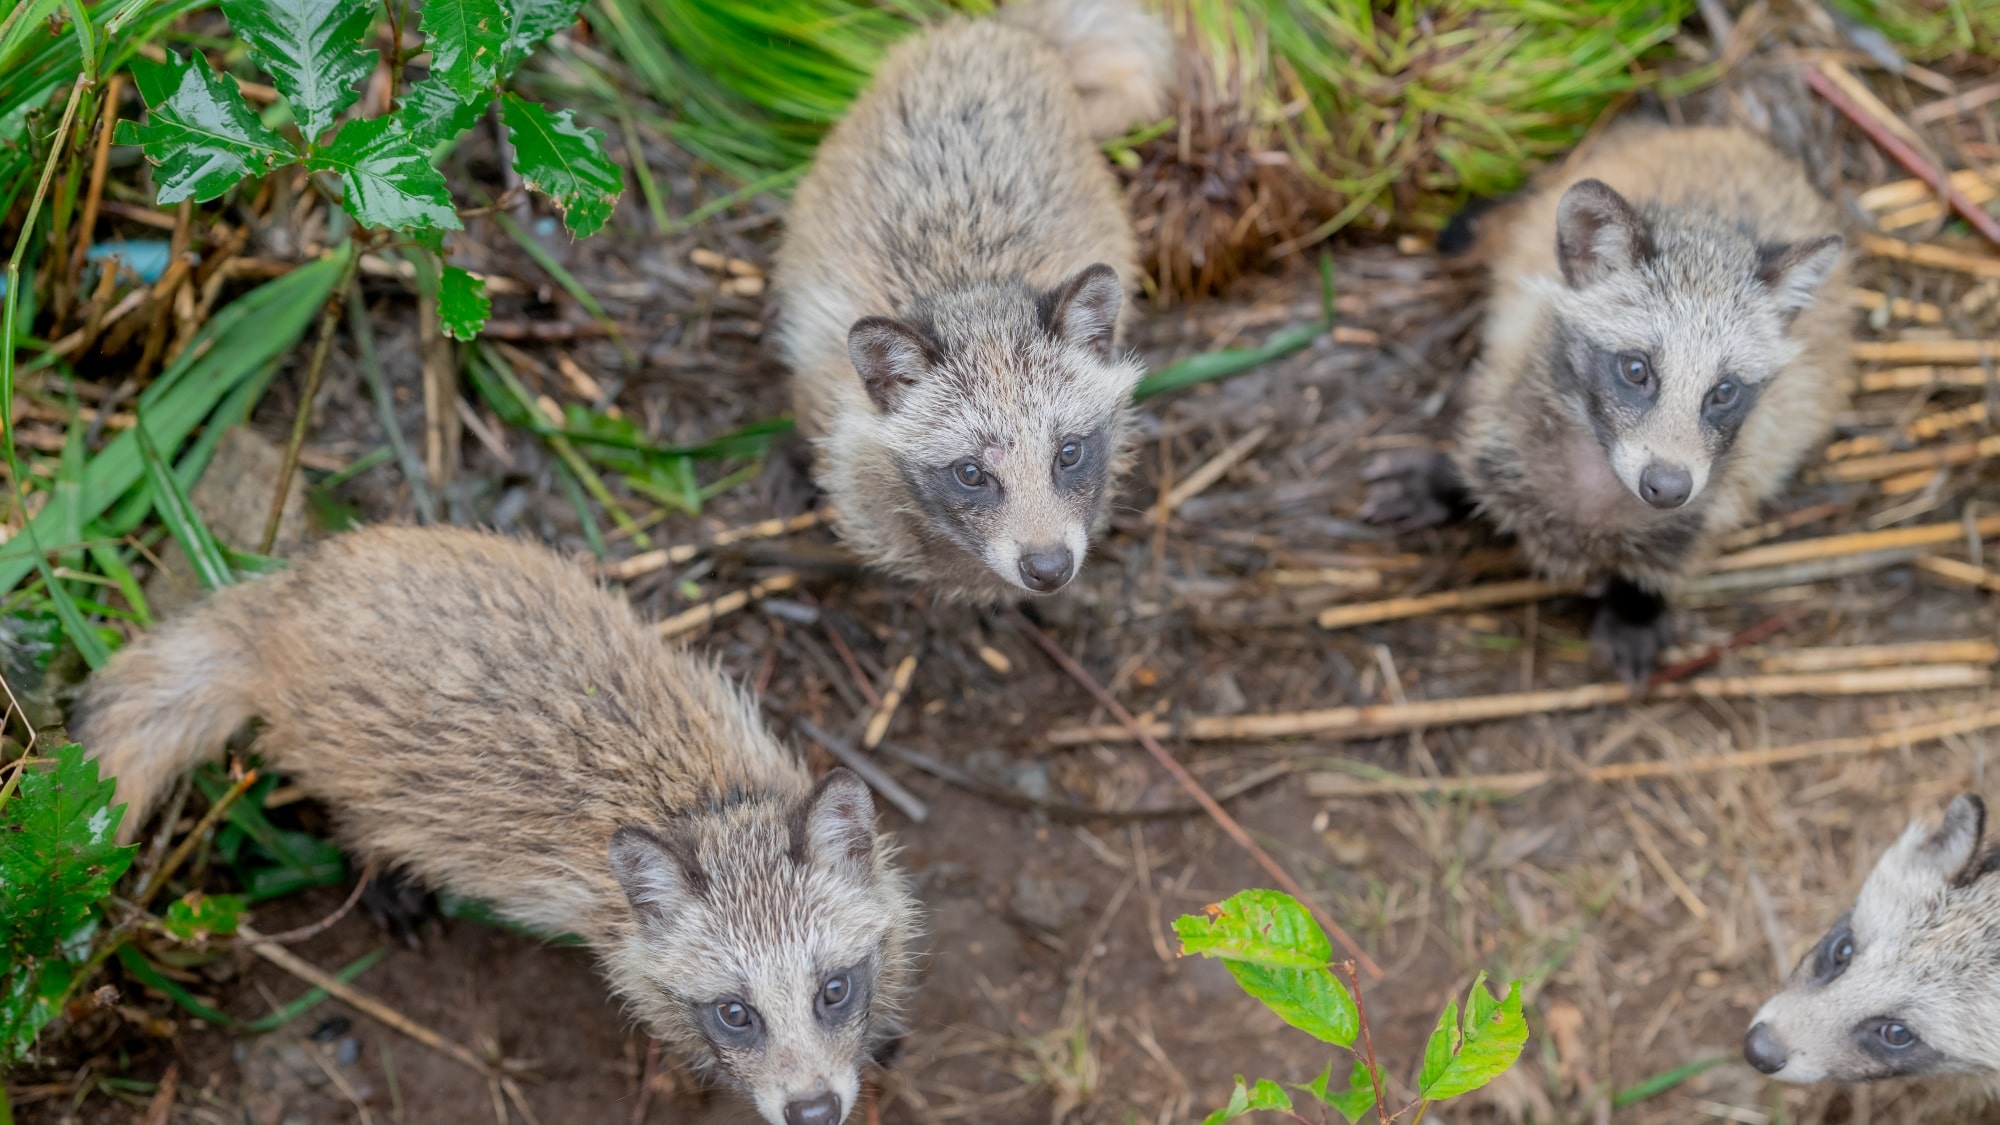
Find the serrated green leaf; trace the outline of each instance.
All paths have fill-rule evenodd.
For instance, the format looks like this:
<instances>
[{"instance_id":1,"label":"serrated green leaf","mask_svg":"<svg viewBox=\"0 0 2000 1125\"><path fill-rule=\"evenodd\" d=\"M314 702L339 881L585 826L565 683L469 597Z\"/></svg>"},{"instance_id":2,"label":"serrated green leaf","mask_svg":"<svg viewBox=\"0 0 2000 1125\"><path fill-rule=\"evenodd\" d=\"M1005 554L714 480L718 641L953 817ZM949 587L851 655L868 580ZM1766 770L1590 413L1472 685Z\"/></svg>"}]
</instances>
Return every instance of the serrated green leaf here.
<instances>
[{"instance_id":1,"label":"serrated green leaf","mask_svg":"<svg viewBox=\"0 0 2000 1125\"><path fill-rule=\"evenodd\" d=\"M1195 955L1274 968L1297 969L1325 968L1332 960L1332 944L1306 908L1291 896L1277 891L1255 889L1237 893L1221 904L1208 907L1204 915L1183 916L1174 922L1184 955Z\"/></svg>"},{"instance_id":2,"label":"serrated green leaf","mask_svg":"<svg viewBox=\"0 0 2000 1125\"><path fill-rule=\"evenodd\" d=\"M1310 1084L1296 1088L1335 1110L1349 1123L1358 1122L1363 1115L1376 1104L1374 1085L1366 1062L1357 1056L1352 1065L1345 1090L1331 1090L1332 1064Z\"/></svg>"},{"instance_id":3,"label":"serrated green leaf","mask_svg":"<svg viewBox=\"0 0 2000 1125\"><path fill-rule=\"evenodd\" d=\"M439 312L444 334L462 341L473 339L484 325L492 310L484 281L459 267L445 266L442 272L439 294Z\"/></svg>"},{"instance_id":4,"label":"serrated green leaf","mask_svg":"<svg viewBox=\"0 0 2000 1125\"><path fill-rule=\"evenodd\" d=\"M313 156L307 165L315 170L336 172L342 178L342 206L363 225L393 230L462 230L442 174L430 162L429 152L408 133L397 118L386 116L369 120L352 120L343 125L330 143Z\"/></svg>"},{"instance_id":5,"label":"serrated green leaf","mask_svg":"<svg viewBox=\"0 0 2000 1125\"><path fill-rule=\"evenodd\" d=\"M1228 962L1226 966L1245 992L1258 999L1286 1022L1324 1042L1350 1048L1358 1034L1359 1022L1358 1011L1345 985L1328 968L1308 969L1279 969L1243 962Z\"/></svg>"},{"instance_id":6,"label":"serrated green leaf","mask_svg":"<svg viewBox=\"0 0 2000 1125\"><path fill-rule=\"evenodd\" d=\"M69 961L79 958L95 928L95 904L105 897L132 861L135 849L115 845L115 832L125 806L110 806L116 783L99 777L96 761L85 758L81 747L73 744L57 749L52 761L28 766L15 794L0 813L0 956L0 1067L12 1062L32 1046L39 1031L53 1015L70 979Z\"/></svg>"},{"instance_id":7,"label":"serrated green leaf","mask_svg":"<svg viewBox=\"0 0 2000 1125\"><path fill-rule=\"evenodd\" d=\"M212 935L230 935L236 933L244 908L244 900L239 896L226 894L204 895L199 892L191 893L171 903L161 922L162 928L179 942L198 945Z\"/></svg>"},{"instance_id":8,"label":"serrated green leaf","mask_svg":"<svg viewBox=\"0 0 2000 1125\"><path fill-rule=\"evenodd\" d=\"M543 41L573 24L582 5L581 0L513 0L513 13L506 42L505 77Z\"/></svg>"},{"instance_id":9,"label":"serrated green leaf","mask_svg":"<svg viewBox=\"0 0 2000 1125\"><path fill-rule=\"evenodd\" d=\"M474 125L488 99L483 92L470 101L464 100L437 79L428 79L408 87L396 116L410 136L421 146L429 148L458 137Z\"/></svg>"},{"instance_id":10,"label":"serrated green leaf","mask_svg":"<svg viewBox=\"0 0 2000 1125\"><path fill-rule=\"evenodd\" d=\"M1449 1003L1428 1045L1419 1084L1419 1095L1430 1101L1458 1096L1482 1087L1514 1064L1526 1043L1528 1032L1521 1005L1520 982L1511 983L1506 998L1496 1003L1487 990L1484 972L1476 979L1467 1003L1467 1018L1462 1029L1457 1026L1457 1003Z\"/></svg>"},{"instance_id":11,"label":"serrated green leaf","mask_svg":"<svg viewBox=\"0 0 2000 1125\"><path fill-rule=\"evenodd\" d=\"M1203 1125L1218 1125L1253 1112L1272 1110L1290 1112L1293 1103L1285 1090L1276 1083L1265 1079L1258 1080L1253 1088L1238 1074L1230 1100L1225 1107L1210 1114L1203 1120Z\"/></svg>"},{"instance_id":12,"label":"serrated green leaf","mask_svg":"<svg viewBox=\"0 0 2000 1125\"><path fill-rule=\"evenodd\" d=\"M548 196L563 213L566 225L574 236L585 237L599 230L608 219L623 189L623 172L606 156L603 131L574 124L571 111L553 112L508 91L502 95L502 116L515 150L514 167L528 186Z\"/></svg>"},{"instance_id":13,"label":"serrated green leaf","mask_svg":"<svg viewBox=\"0 0 2000 1125\"><path fill-rule=\"evenodd\" d=\"M284 139L264 126L245 101L233 81L214 72L198 50L186 59L170 51L162 64L136 56L130 65L149 110L146 123L120 120L115 139L122 144L139 146L156 168L157 201L162 205L190 199L200 203L219 196L247 176L257 176L298 159Z\"/></svg>"},{"instance_id":14,"label":"serrated green leaf","mask_svg":"<svg viewBox=\"0 0 2000 1125\"><path fill-rule=\"evenodd\" d=\"M220 0L232 31L247 44L251 59L272 76L272 84L286 98L309 146L333 126L340 113L359 99L356 84L375 67L378 51L357 49L368 34L376 11L370 0Z\"/></svg>"},{"instance_id":15,"label":"serrated green leaf","mask_svg":"<svg viewBox=\"0 0 2000 1125\"><path fill-rule=\"evenodd\" d=\"M510 30L510 17L501 0L428 0L422 11L422 24L432 55L431 73L464 101L472 101L491 88L499 76L503 52Z\"/></svg>"}]
</instances>

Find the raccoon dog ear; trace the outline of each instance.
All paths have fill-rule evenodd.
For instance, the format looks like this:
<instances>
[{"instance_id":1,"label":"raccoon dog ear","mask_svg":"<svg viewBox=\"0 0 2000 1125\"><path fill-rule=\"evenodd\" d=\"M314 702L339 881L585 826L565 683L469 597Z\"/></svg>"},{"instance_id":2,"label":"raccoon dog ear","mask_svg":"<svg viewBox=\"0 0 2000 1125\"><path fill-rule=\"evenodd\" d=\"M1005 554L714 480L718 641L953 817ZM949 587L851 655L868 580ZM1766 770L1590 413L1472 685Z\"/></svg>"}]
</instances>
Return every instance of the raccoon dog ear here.
<instances>
[{"instance_id":1,"label":"raccoon dog ear","mask_svg":"<svg viewBox=\"0 0 2000 1125\"><path fill-rule=\"evenodd\" d=\"M625 892L637 919L650 928L665 928L671 920L705 890L706 880L699 870L695 854L686 841L664 838L643 828L628 826L620 828L610 840L609 857L612 870Z\"/></svg>"},{"instance_id":2,"label":"raccoon dog ear","mask_svg":"<svg viewBox=\"0 0 2000 1125\"><path fill-rule=\"evenodd\" d=\"M1573 289L1583 289L1614 273L1635 266L1652 254L1650 236L1641 217L1626 199L1601 180L1587 179L1570 186L1559 202L1557 218L1557 252L1565 282Z\"/></svg>"},{"instance_id":3,"label":"raccoon dog ear","mask_svg":"<svg viewBox=\"0 0 2000 1125\"><path fill-rule=\"evenodd\" d=\"M1097 262L1076 273L1044 302L1044 322L1048 331L1058 339L1089 348L1106 360L1110 357L1123 295L1122 284L1112 266Z\"/></svg>"},{"instance_id":4,"label":"raccoon dog ear","mask_svg":"<svg viewBox=\"0 0 2000 1125\"><path fill-rule=\"evenodd\" d=\"M1983 800L1976 795L1968 793L1959 796L1948 807L1938 828L1930 834L1919 849L1920 861L1933 870L1942 878L1953 883L1963 882L1973 867L1983 836L1985 813Z\"/></svg>"},{"instance_id":5,"label":"raccoon dog ear","mask_svg":"<svg viewBox=\"0 0 2000 1125\"><path fill-rule=\"evenodd\" d=\"M1838 235L1828 235L1820 238L1794 243L1764 245L1759 248L1758 277L1771 291L1780 309L1789 316L1805 308L1839 262L1844 248L1843 239Z\"/></svg>"},{"instance_id":6,"label":"raccoon dog ear","mask_svg":"<svg viewBox=\"0 0 2000 1125\"><path fill-rule=\"evenodd\" d=\"M851 326L848 341L850 358L877 409L887 412L894 410L905 392L925 376L937 358L928 340L914 328L888 317L870 316L859 319Z\"/></svg>"},{"instance_id":7,"label":"raccoon dog ear","mask_svg":"<svg viewBox=\"0 0 2000 1125\"><path fill-rule=\"evenodd\" d=\"M843 767L837 767L821 779L801 804L791 823L792 854L797 861L834 865L870 863L875 847L873 798L867 786L858 775Z\"/></svg>"}]
</instances>

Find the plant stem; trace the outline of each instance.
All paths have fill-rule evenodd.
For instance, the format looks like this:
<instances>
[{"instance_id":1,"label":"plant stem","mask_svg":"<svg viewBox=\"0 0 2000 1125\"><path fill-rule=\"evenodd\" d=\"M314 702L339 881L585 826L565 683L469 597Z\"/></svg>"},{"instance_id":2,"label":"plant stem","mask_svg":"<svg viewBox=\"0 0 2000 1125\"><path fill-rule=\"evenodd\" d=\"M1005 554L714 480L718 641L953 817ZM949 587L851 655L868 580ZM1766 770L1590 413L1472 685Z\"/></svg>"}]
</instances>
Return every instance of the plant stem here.
<instances>
[{"instance_id":1,"label":"plant stem","mask_svg":"<svg viewBox=\"0 0 2000 1125\"><path fill-rule=\"evenodd\" d=\"M159 890L186 860L202 837L218 823L222 816L258 779L258 771L250 768L235 784L210 806L201 819L148 880L135 901L140 910L144 910Z\"/></svg>"},{"instance_id":2,"label":"plant stem","mask_svg":"<svg viewBox=\"0 0 2000 1125\"><path fill-rule=\"evenodd\" d=\"M347 258L323 311L320 332L310 360L305 383L258 551L262 555L270 555L282 520L283 510L297 467L307 428L348 289L356 276L362 250L351 241L347 244Z\"/></svg>"},{"instance_id":3,"label":"plant stem","mask_svg":"<svg viewBox=\"0 0 2000 1125\"><path fill-rule=\"evenodd\" d=\"M1349 977L1359 1028L1363 1042L1366 1062L1374 1090L1378 1121L1388 1122L1383 1101L1383 1093L1369 1024L1366 1017L1361 988L1355 960L1351 958L1340 963L1339 967Z\"/></svg>"},{"instance_id":4,"label":"plant stem","mask_svg":"<svg viewBox=\"0 0 2000 1125\"><path fill-rule=\"evenodd\" d=\"M389 56L389 76L388 105L383 108L385 112L393 111L404 61L402 56L403 28L406 6L399 6L395 0L382 0L391 25L392 41Z\"/></svg>"}]
</instances>

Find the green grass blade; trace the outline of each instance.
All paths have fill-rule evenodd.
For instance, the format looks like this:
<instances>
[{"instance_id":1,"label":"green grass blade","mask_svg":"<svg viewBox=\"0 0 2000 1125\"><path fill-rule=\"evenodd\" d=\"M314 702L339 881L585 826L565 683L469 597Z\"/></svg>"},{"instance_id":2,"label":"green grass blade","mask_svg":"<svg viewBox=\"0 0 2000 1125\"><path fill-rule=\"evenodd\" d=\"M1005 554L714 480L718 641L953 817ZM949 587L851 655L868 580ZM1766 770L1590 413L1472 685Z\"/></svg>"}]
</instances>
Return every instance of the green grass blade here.
<instances>
[{"instance_id":1,"label":"green grass blade","mask_svg":"<svg viewBox=\"0 0 2000 1125\"><path fill-rule=\"evenodd\" d=\"M1134 390L1134 400L1138 401L1177 389L1232 376L1305 348L1333 327L1335 321L1333 268L1331 256L1321 256L1323 317L1319 322L1283 330L1259 347L1222 349L1184 358L1144 378Z\"/></svg>"},{"instance_id":2,"label":"green grass blade","mask_svg":"<svg viewBox=\"0 0 2000 1125\"><path fill-rule=\"evenodd\" d=\"M189 990L154 967L137 948L129 944L119 946L115 956L126 972L142 983L160 992L198 1018L221 1027L230 1028L238 1026L238 1021L201 1002Z\"/></svg>"},{"instance_id":3,"label":"green grass blade","mask_svg":"<svg viewBox=\"0 0 2000 1125\"><path fill-rule=\"evenodd\" d=\"M163 450L176 448L213 410L217 402L295 344L325 300L352 246L344 243L338 252L303 266L252 291L215 314L176 364L140 395L138 406L148 417L150 435ZM79 504L83 523L110 510L114 502L142 481L145 471L135 434L129 430L112 439L86 466ZM14 550L0 552L0 591L10 590L37 568L40 555L9 543ZM72 518L54 496L25 527L31 537L21 541L21 547L42 541Z\"/></svg>"},{"instance_id":4,"label":"green grass blade","mask_svg":"<svg viewBox=\"0 0 2000 1125\"><path fill-rule=\"evenodd\" d=\"M1719 1055L1691 1062L1646 1079L1613 1095L1610 1103L1614 1109L1622 1109L1659 1095L1697 1075L1722 1064L1734 1061L1735 1055Z\"/></svg>"},{"instance_id":5,"label":"green grass blade","mask_svg":"<svg viewBox=\"0 0 2000 1125\"><path fill-rule=\"evenodd\" d=\"M140 416L132 431L136 434L154 499L154 508L169 531L180 544L204 590L212 590L235 583L235 576L215 539L146 431L145 415Z\"/></svg>"}]
</instances>

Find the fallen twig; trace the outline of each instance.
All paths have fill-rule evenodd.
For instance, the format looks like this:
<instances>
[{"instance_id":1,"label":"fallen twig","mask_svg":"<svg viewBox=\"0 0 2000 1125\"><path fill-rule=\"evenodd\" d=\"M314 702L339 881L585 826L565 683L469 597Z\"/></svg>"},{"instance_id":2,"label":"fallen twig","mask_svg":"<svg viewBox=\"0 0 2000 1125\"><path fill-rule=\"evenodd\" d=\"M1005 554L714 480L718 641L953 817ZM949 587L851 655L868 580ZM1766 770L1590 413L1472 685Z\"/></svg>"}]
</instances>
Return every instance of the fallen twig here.
<instances>
[{"instance_id":1,"label":"fallen twig","mask_svg":"<svg viewBox=\"0 0 2000 1125\"><path fill-rule=\"evenodd\" d=\"M2000 592L2000 574L1971 563L1945 557L1927 555L1914 560L1917 569L1957 586L1992 592Z\"/></svg>"},{"instance_id":2,"label":"fallen twig","mask_svg":"<svg viewBox=\"0 0 2000 1125\"><path fill-rule=\"evenodd\" d=\"M1914 725L1871 735L1842 737L1764 749L1682 759L1610 764L1578 771L1548 770L1433 778L1391 776L1363 777L1333 772L1306 775L1306 789L1310 795L1323 798L1350 798L1402 794L1488 793L1514 796L1567 778L1596 783L1647 779L1766 767L1819 758L1848 757L1884 752L1958 735L2000 727L2000 708L1992 708L1970 716Z\"/></svg>"},{"instance_id":3,"label":"fallen twig","mask_svg":"<svg viewBox=\"0 0 2000 1125\"><path fill-rule=\"evenodd\" d=\"M917 658L914 654L904 656L892 674L888 688L883 694L879 705L871 716L865 729L862 744L863 750L873 750L880 744L905 696L917 665Z\"/></svg>"},{"instance_id":4,"label":"fallen twig","mask_svg":"<svg viewBox=\"0 0 2000 1125\"><path fill-rule=\"evenodd\" d=\"M335 911L318 921L287 931L272 935L266 935L263 940L282 945L291 944L314 937L335 925L353 909L377 874L377 867L372 861L363 871L349 895Z\"/></svg>"},{"instance_id":5,"label":"fallen twig","mask_svg":"<svg viewBox=\"0 0 2000 1125\"><path fill-rule=\"evenodd\" d=\"M1957 190L1943 172L1914 146L1908 128L1896 120L1850 72L1830 60L1803 72L1808 85L1855 123L1872 141L1930 186L1972 227L1994 244L2000 245L2000 223Z\"/></svg>"},{"instance_id":6,"label":"fallen twig","mask_svg":"<svg viewBox=\"0 0 2000 1125\"><path fill-rule=\"evenodd\" d=\"M1944 247L1875 235L1864 234L1859 237L1859 248L1870 256L1961 272L1981 277L2000 278L2000 258L1972 254Z\"/></svg>"},{"instance_id":7,"label":"fallen twig","mask_svg":"<svg viewBox=\"0 0 2000 1125\"><path fill-rule=\"evenodd\" d=\"M2000 455L2000 435L1994 435L1980 440L1950 444L1939 447L1853 458L1826 466L1818 471L1823 478L1832 481L1850 482L1878 480L1918 470L1958 466Z\"/></svg>"},{"instance_id":8,"label":"fallen twig","mask_svg":"<svg viewBox=\"0 0 2000 1125\"><path fill-rule=\"evenodd\" d=\"M2000 340L1964 339L1920 340L1870 341L1854 343L1852 350L1856 361L1921 365L1973 365L2000 361Z\"/></svg>"},{"instance_id":9,"label":"fallen twig","mask_svg":"<svg viewBox=\"0 0 2000 1125\"><path fill-rule=\"evenodd\" d=\"M1897 643L1762 650L1744 653L1745 657L1757 660L1760 670L1766 673L1797 672L1819 672L1846 669L1952 663L1990 665L2000 663L2000 647L1986 640L1935 640Z\"/></svg>"},{"instance_id":10,"label":"fallen twig","mask_svg":"<svg viewBox=\"0 0 2000 1125\"><path fill-rule=\"evenodd\" d=\"M1206 490L1270 436L1274 427L1264 424L1239 437L1173 487L1152 511L1151 517L1155 522L1164 523L1181 504Z\"/></svg>"},{"instance_id":11,"label":"fallen twig","mask_svg":"<svg viewBox=\"0 0 2000 1125\"><path fill-rule=\"evenodd\" d=\"M797 574L783 573L757 582L747 590L733 591L668 618L656 624L656 634L663 638L675 637L703 627L726 615L739 611L754 601L797 586Z\"/></svg>"},{"instance_id":12,"label":"fallen twig","mask_svg":"<svg viewBox=\"0 0 2000 1125\"><path fill-rule=\"evenodd\" d=\"M143 910L188 857L196 845L219 821L226 812L258 779L258 770L248 769L209 808L198 822L147 880L134 901ZM166 830L171 832L170 823Z\"/></svg>"},{"instance_id":13,"label":"fallen twig","mask_svg":"<svg viewBox=\"0 0 2000 1125\"><path fill-rule=\"evenodd\" d=\"M1381 979L1382 969L1294 878L1279 865L1205 789L1108 691L1065 651L1016 608L1009 611L1015 625L1120 722L1120 729L1135 737L1237 845L1247 852L1282 888L1308 907L1326 930L1373 979Z\"/></svg>"},{"instance_id":14,"label":"fallen twig","mask_svg":"<svg viewBox=\"0 0 2000 1125\"><path fill-rule=\"evenodd\" d=\"M799 716L795 721L801 732L823 747L839 761L858 775L872 788L917 824L925 823L929 816L928 806L885 771L869 756L856 749L853 745L823 729L808 719Z\"/></svg>"},{"instance_id":15,"label":"fallen twig","mask_svg":"<svg viewBox=\"0 0 2000 1125\"><path fill-rule=\"evenodd\" d=\"M611 579L627 580L673 565L682 565L705 553L743 541L776 537L808 529L832 518L832 509L818 509L795 517L766 519L752 524L719 532L703 543L685 544L642 552L625 559L603 564L599 572Z\"/></svg>"},{"instance_id":16,"label":"fallen twig","mask_svg":"<svg viewBox=\"0 0 2000 1125\"><path fill-rule=\"evenodd\" d=\"M348 289L352 284L358 267L359 250L350 248L338 279L326 298L317 339L310 358L300 399L270 507L259 543L258 554L271 554L281 524L286 500L298 469L299 459L333 340L343 311Z\"/></svg>"},{"instance_id":17,"label":"fallen twig","mask_svg":"<svg viewBox=\"0 0 2000 1125\"><path fill-rule=\"evenodd\" d=\"M171 1062L163 1074L142 1118L142 1125L168 1125L177 1095L180 1075L178 1064Z\"/></svg>"},{"instance_id":18,"label":"fallen twig","mask_svg":"<svg viewBox=\"0 0 2000 1125\"><path fill-rule=\"evenodd\" d=\"M1956 366L1917 365L1893 368L1867 373L1862 376L1860 390L1865 393L1951 387L1982 388L1994 380L1994 373L1986 368L1977 366Z\"/></svg>"},{"instance_id":19,"label":"fallen twig","mask_svg":"<svg viewBox=\"0 0 2000 1125\"><path fill-rule=\"evenodd\" d=\"M1660 685L1644 692L1623 683L1599 683L1570 688L1260 715L1198 716L1175 722L1151 721L1135 725L1109 724L1058 727L1045 736L1055 746L1164 737L1193 741L1260 740L1311 736L1322 739L1370 738L1422 728L1473 723L1627 703L1694 699L1751 698L1797 695L1842 696L1988 686L1992 677L1986 668L1962 663L1871 670L1707 678Z\"/></svg>"},{"instance_id":20,"label":"fallen twig","mask_svg":"<svg viewBox=\"0 0 2000 1125\"><path fill-rule=\"evenodd\" d=\"M1332 607L1321 612L1317 619L1320 627L1331 630L1437 613L1469 610L1536 601L1581 592L1582 583L1557 583L1534 580L1519 580L1469 587L1416 597L1402 597Z\"/></svg>"}]
</instances>

